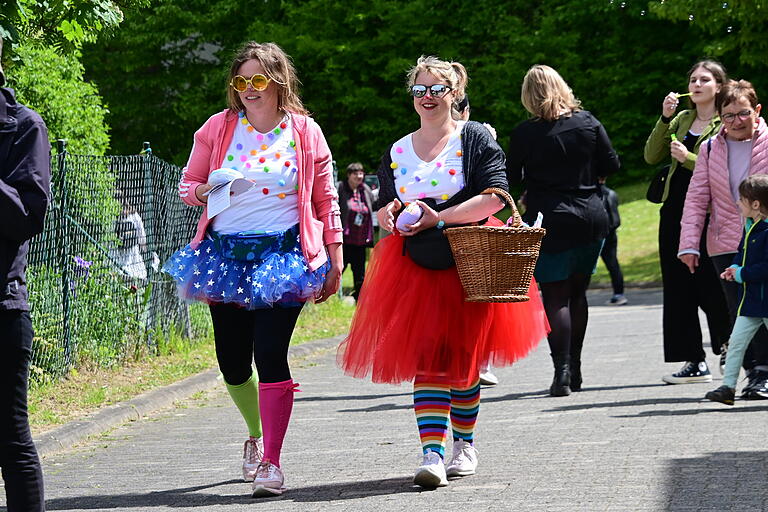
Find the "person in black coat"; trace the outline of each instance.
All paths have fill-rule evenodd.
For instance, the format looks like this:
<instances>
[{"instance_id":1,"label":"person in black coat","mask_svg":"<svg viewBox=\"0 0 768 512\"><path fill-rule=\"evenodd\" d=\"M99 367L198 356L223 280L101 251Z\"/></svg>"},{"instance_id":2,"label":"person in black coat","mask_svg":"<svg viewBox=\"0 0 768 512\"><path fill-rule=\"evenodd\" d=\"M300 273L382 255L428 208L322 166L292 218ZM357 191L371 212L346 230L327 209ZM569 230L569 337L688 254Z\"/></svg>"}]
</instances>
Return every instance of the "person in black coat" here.
<instances>
[{"instance_id":1,"label":"person in black coat","mask_svg":"<svg viewBox=\"0 0 768 512\"><path fill-rule=\"evenodd\" d=\"M4 87L5 77L0 68L0 330L3 334L0 351L0 463L5 485L8 512L32 512L44 510L43 478L39 458L30 433L27 406L27 393L33 334L29 308L25 274L30 239L42 231L50 190L50 148L45 124L36 112L16 102L13 90ZM2 52L2 42L0 38L0 56Z\"/></svg>"},{"instance_id":2,"label":"person in black coat","mask_svg":"<svg viewBox=\"0 0 768 512\"><path fill-rule=\"evenodd\" d=\"M621 222L618 207L619 201L617 193L612 189L605 185L605 179L601 178L599 181L604 206L608 215L608 224L609 230L602 249L600 255L610 275L613 292L613 296L607 301L606 305L611 305L618 306L627 304L627 300L624 294L624 280L622 271L617 258L617 230Z\"/></svg>"},{"instance_id":3,"label":"person in black coat","mask_svg":"<svg viewBox=\"0 0 768 512\"><path fill-rule=\"evenodd\" d=\"M591 113L580 108L580 104L562 77L551 67L536 64L525 74L521 97L523 105L534 117L517 126L512 135L507 158L507 174L510 185L523 182L526 192L527 209L522 219L532 226L539 212L543 214L543 227L547 230L534 274L541 288L545 308L551 329L548 339L555 370L550 392L552 396L564 396L582 388L581 352L588 319L587 288L609 229L608 215L602 201L598 180L619 170L619 160L602 125Z\"/></svg>"}]
</instances>

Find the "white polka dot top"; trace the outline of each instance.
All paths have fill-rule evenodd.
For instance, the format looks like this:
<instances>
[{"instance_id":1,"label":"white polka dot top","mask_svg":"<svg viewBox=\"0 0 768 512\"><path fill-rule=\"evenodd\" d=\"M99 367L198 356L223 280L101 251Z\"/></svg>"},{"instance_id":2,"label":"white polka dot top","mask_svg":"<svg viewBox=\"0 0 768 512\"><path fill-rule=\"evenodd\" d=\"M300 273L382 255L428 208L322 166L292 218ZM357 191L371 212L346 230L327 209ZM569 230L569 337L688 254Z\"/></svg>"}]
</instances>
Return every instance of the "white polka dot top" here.
<instances>
[{"instance_id":1,"label":"white polka dot top","mask_svg":"<svg viewBox=\"0 0 768 512\"><path fill-rule=\"evenodd\" d=\"M238 170L254 184L252 188L231 198L231 206L217 215L213 220L211 226L214 231L224 234L255 230L285 230L299 222L298 203L298 175L295 146L291 119L288 115L270 131L263 134L251 126L246 117L241 113L229 147L225 154L221 167Z\"/></svg>"},{"instance_id":2,"label":"white polka dot top","mask_svg":"<svg viewBox=\"0 0 768 512\"><path fill-rule=\"evenodd\" d=\"M461 132L465 122L459 121L456 128L443 149L435 159L429 162L422 161L414 151L412 141L412 134L408 134L393 145L390 154L395 181L395 186L399 197L402 201L407 202L429 198L435 199L438 204L446 201L464 187L465 183L462 163L461 138Z\"/></svg>"}]
</instances>

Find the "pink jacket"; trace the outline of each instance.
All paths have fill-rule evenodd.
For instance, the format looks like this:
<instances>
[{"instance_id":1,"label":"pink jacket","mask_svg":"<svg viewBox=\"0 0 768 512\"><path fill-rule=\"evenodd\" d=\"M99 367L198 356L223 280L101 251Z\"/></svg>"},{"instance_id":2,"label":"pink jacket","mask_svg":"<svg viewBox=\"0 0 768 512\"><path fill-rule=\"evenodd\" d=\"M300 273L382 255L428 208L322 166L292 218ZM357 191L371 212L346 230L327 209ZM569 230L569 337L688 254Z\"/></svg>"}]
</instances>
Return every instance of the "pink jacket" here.
<instances>
[{"instance_id":1,"label":"pink jacket","mask_svg":"<svg viewBox=\"0 0 768 512\"><path fill-rule=\"evenodd\" d=\"M718 134L711 139L711 152L707 147L709 142L703 142L700 147L696 163L687 193L681 223L681 232L679 246L679 254L690 253L699 255L701 234L707 212L711 212L706 241L709 255L736 253L743 233L743 221L737 204L732 195L729 180L727 145L722 127ZM768 127L763 119L759 118L758 126L753 134L752 151L749 174L768 174Z\"/></svg>"},{"instance_id":2,"label":"pink jacket","mask_svg":"<svg viewBox=\"0 0 768 512\"><path fill-rule=\"evenodd\" d=\"M311 117L290 113L293 125L299 184L298 192L300 239L303 254L311 270L315 270L329 260L323 245L343 242L343 236L337 192L333 179L331 154L321 129ZM211 116L194 135L194 143L189 160L183 171L179 187L179 195L185 203L194 206L206 206L196 196L197 187L207 182L210 172L221 167L224 155L232 140L238 116L230 111L226 110ZM196 245L203 239L210 221L205 209L197 225L197 231L191 243Z\"/></svg>"}]
</instances>

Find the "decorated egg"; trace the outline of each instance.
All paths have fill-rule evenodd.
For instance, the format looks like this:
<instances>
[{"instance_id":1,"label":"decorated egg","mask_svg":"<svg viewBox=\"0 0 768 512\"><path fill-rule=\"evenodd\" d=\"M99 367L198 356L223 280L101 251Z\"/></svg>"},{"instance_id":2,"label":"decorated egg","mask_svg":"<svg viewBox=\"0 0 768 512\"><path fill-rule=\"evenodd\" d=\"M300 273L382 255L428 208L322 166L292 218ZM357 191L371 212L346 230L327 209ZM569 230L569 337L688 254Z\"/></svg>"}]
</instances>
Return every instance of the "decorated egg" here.
<instances>
[{"instance_id":1,"label":"decorated egg","mask_svg":"<svg viewBox=\"0 0 768 512\"><path fill-rule=\"evenodd\" d=\"M399 215L396 222L396 228L402 232L407 232L411 230L405 227L406 224L411 225L418 221L423 216L423 212L420 206L415 203L409 203L403 211Z\"/></svg>"}]
</instances>

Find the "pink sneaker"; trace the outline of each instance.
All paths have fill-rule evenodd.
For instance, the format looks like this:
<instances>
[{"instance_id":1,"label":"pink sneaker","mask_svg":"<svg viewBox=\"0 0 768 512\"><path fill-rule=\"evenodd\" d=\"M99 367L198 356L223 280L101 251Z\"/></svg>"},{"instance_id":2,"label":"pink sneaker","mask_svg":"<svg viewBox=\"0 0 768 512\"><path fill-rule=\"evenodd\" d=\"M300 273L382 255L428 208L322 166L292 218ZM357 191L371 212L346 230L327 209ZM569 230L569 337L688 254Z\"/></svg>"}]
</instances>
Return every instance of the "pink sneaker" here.
<instances>
[{"instance_id":1,"label":"pink sneaker","mask_svg":"<svg viewBox=\"0 0 768 512\"><path fill-rule=\"evenodd\" d=\"M252 486L252 497L260 497L281 495L285 489L283 486L284 480L284 476L280 468L273 464L268 460L263 460L258 466Z\"/></svg>"},{"instance_id":2,"label":"pink sneaker","mask_svg":"<svg viewBox=\"0 0 768 512\"><path fill-rule=\"evenodd\" d=\"M263 457L263 438L248 437L250 438L245 441L243 449L243 466L242 468L244 481L251 482L254 480L257 469Z\"/></svg>"}]
</instances>

